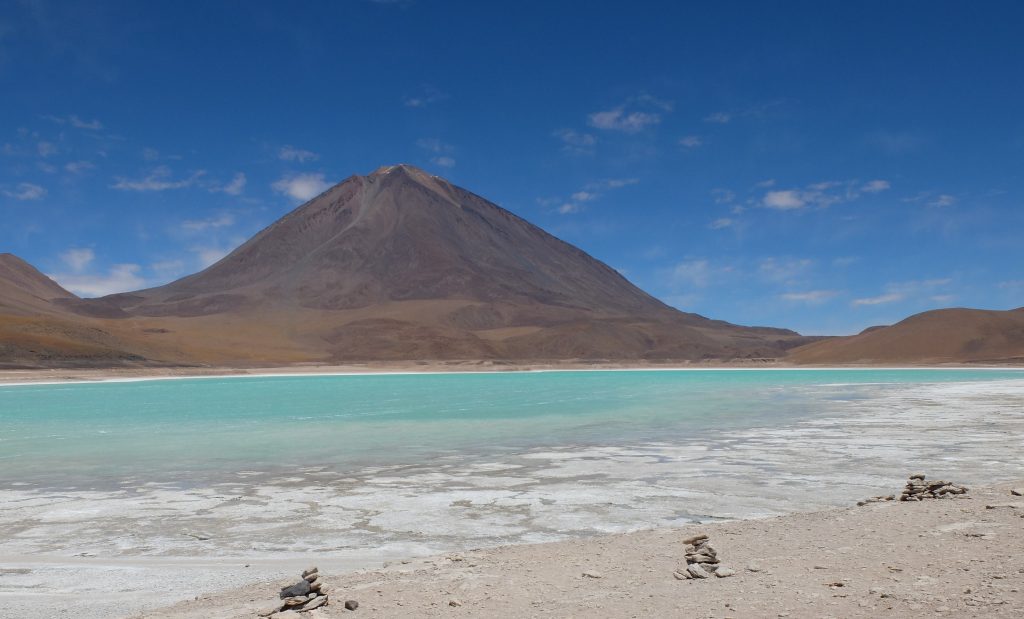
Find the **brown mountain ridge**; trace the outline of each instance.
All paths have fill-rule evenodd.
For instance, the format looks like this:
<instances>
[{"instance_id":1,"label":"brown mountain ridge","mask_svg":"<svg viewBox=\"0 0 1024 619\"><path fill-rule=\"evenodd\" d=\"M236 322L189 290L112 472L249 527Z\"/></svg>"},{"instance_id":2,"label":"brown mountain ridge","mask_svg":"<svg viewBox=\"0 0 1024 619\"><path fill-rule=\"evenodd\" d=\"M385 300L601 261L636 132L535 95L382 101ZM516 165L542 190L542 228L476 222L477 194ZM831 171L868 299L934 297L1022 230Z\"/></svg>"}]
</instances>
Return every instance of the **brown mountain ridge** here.
<instances>
[{"instance_id":1,"label":"brown mountain ridge","mask_svg":"<svg viewBox=\"0 0 1024 619\"><path fill-rule=\"evenodd\" d=\"M102 332L111 350L123 352L126 359L183 364L247 364L389 360L497 359L518 360L608 359L688 360L775 357L809 340L789 330L739 326L672 309L639 289L612 268L481 197L410 165L384 167L366 176L352 176L288 214L209 268L164 286L96 299L78 299L18 259L10 258L12 275L0 280L0 312L64 325L72 324ZM9 364L60 365L61 359L22 352L5 360Z\"/></svg>"}]
</instances>

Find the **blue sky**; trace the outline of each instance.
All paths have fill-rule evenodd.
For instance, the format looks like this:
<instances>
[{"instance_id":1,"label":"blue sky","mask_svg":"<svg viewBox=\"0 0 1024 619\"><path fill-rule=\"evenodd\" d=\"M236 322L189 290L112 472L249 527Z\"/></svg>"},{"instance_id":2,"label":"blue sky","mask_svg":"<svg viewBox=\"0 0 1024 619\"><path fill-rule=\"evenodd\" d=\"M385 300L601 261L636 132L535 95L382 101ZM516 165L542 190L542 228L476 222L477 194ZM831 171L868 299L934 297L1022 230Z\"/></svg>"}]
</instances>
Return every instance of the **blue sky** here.
<instances>
[{"instance_id":1,"label":"blue sky","mask_svg":"<svg viewBox=\"0 0 1024 619\"><path fill-rule=\"evenodd\" d=\"M420 166L502 205L614 266L641 287L678 308L744 324L786 326L807 333L847 334L934 307L957 306L1007 309L1024 305L1024 4L1016 2L750 2L684 3L356 1L316 2L0 2L0 250L20 255L78 294L91 296L164 283L204 267L321 189L348 176L402 161Z\"/></svg>"}]
</instances>

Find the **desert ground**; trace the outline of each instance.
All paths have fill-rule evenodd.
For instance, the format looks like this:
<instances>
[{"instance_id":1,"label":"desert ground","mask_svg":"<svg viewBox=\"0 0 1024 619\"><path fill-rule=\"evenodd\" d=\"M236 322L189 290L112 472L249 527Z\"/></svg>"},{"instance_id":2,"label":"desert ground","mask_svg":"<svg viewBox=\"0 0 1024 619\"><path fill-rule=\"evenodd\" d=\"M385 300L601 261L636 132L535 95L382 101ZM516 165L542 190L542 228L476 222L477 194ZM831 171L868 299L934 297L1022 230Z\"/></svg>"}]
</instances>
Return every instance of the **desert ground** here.
<instances>
[{"instance_id":1,"label":"desert ground","mask_svg":"<svg viewBox=\"0 0 1024 619\"><path fill-rule=\"evenodd\" d=\"M965 498L911 502L886 502L759 520L736 521L606 536L567 542L502 547L393 563L382 568L347 573L331 571L328 561L319 561L321 577L330 588L328 605L307 613L286 612L283 616L336 617L716 617L1024 617L1024 498L1010 493L1024 481L971 489ZM280 588L294 583L305 566L293 562L279 566L280 578L202 595L169 607L137 616L154 619L250 618L274 604ZM696 534L708 534L721 562L736 571L733 577L680 581L673 573L685 564L683 539ZM348 599L360 603L356 612L344 610Z\"/></svg>"}]
</instances>

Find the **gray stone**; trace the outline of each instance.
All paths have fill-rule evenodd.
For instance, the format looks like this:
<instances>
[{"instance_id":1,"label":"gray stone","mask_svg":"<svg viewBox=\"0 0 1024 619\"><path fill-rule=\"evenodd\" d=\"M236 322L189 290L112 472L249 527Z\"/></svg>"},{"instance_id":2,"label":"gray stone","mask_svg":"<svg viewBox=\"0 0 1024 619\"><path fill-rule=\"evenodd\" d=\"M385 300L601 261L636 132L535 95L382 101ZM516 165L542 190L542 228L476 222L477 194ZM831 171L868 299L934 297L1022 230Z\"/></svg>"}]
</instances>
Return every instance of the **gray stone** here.
<instances>
[{"instance_id":1,"label":"gray stone","mask_svg":"<svg viewBox=\"0 0 1024 619\"><path fill-rule=\"evenodd\" d=\"M685 568L681 571L677 569L673 571L673 576L678 580L687 580L692 578Z\"/></svg>"},{"instance_id":2,"label":"gray stone","mask_svg":"<svg viewBox=\"0 0 1024 619\"><path fill-rule=\"evenodd\" d=\"M582 573L582 577L589 578L598 579L603 578L603 574L599 572L595 571L586 571Z\"/></svg>"},{"instance_id":3,"label":"gray stone","mask_svg":"<svg viewBox=\"0 0 1024 619\"><path fill-rule=\"evenodd\" d=\"M708 578L709 576L708 572L703 569L699 564L691 564L686 567L688 572L693 578L704 579Z\"/></svg>"},{"instance_id":4,"label":"gray stone","mask_svg":"<svg viewBox=\"0 0 1024 619\"><path fill-rule=\"evenodd\" d=\"M924 474L920 473L910 474L909 479L913 480L916 479L923 480L927 477Z\"/></svg>"},{"instance_id":5,"label":"gray stone","mask_svg":"<svg viewBox=\"0 0 1024 619\"><path fill-rule=\"evenodd\" d=\"M448 604L452 607L458 607L462 606L462 602L460 600L456 599L451 599Z\"/></svg>"},{"instance_id":6,"label":"gray stone","mask_svg":"<svg viewBox=\"0 0 1024 619\"><path fill-rule=\"evenodd\" d=\"M715 573L716 577L722 578L734 576L736 573L733 569L723 566L719 566Z\"/></svg>"},{"instance_id":7,"label":"gray stone","mask_svg":"<svg viewBox=\"0 0 1024 619\"><path fill-rule=\"evenodd\" d=\"M354 600L348 600L344 602L344 607L346 610L355 611L359 606L359 602Z\"/></svg>"},{"instance_id":8,"label":"gray stone","mask_svg":"<svg viewBox=\"0 0 1024 619\"><path fill-rule=\"evenodd\" d=\"M684 544L695 544L703 540L707 540L708 536L705 534L698 534L685 539L683 541Z\"/></svg>"},{"instance_id":9,"label":"gray stone","mask_svg":"<svg viewBox=\"0 0 1024 619\"><path fill-rule=\"evenodd\" d=\"M310 583L305 580L301 580L295 584L288 587L283 588L280 593L280 598L284 599L297 596L306 596L311 590Z\"/></svg>"},{"instance_id":10,"label":"gray stone","mask_svg":"<svg viewBox=\"0 0 1024 619\"><path fill-rule=\"evenodd\" d=\"M315 574L318 572L318 568L316 566L312 566L308 568L304 570L303 569L302 576L304 578L311 574Z\"/></svg>"},{"instance_id":11,"label":"gray stone","mask_svg":"<svg viewBox=\"0 0 1024 619\"><path fill-rule=\"evenodd\" d=\"M1024 509L1024 503L1020 502L1009 502L1007 503L989 504L985 506L987 510L988 509L999 509L1003 508L1010 509Z\"/></svg>"},{"instance_id":12,"label":"gray stone","mask_svg":"<svg viewBox=\"0 0 1024 619\"><path fill-rule=\"evenodd\" d=\"M1024 496L1024 488L1016 488L1010 490L1010 493L1015 496Z\"/></svg>"},{"instance_id":13,"label":"gray stone","mask_svg":"<svg viewBox=\"0 0 1024 619\"><path fill-rule=\"evenodd\" d=\"M307 612L314 609L324 605L325 605L329 599L323 596L320 596L307 603L306 605L299 610L299 612Z\"/></svg>"},{"instance_id":14,"label":"gray stone","mask_svg":"<svg viewBox=\"0 0 1024 619\"><path fill-rule=\"evenodd\" d=\"M283 603L279 603L275 605L261 610L257 614L261 617L267 617L276 613L280 611L286 607Z\"/></svg>"}]
</instances>

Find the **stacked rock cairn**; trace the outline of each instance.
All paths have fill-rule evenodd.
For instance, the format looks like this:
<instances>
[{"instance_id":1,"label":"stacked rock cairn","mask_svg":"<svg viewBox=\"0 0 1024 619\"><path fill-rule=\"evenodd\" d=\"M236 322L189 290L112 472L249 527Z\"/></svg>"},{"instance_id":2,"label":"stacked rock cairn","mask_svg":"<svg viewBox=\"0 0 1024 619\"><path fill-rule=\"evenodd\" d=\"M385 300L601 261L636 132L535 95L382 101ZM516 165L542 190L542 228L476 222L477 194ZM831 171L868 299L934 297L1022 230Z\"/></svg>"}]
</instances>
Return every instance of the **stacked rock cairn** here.
<instances>
[{"instance_id":1,"label":"stacked rock cairn","mask_svg":"<svg viewBox=\"0 0 1024 619\"><path fill-rule=\"evenodd\" d=\"M317 567L310 567L302 572L301 579L296 583L282 589L279 594L280 602L260 613L260 616L269 616L279 612L287 611L306 612L327 605L329 601L330 588L321 579ZM349 599L344 605L346 609L351 610L358 608L358 602Z\"/></svg>"},{"instance_id":2,"label":"stacked rock cairn","mask_svg":"<svg viewBox=\"0 0 1024 619\"><path fill-rule=\"evenodd\" d=\"M911 475L900 497L900 501L918 501L928 499L951 499L967 493L968 487L940 480L929 482L925 480L925 475L919 473Z\"/></svg>"},{"instance_id":3,"label":"stacked rock cairn","mask_svg":"<svg viewBox=\"0 0 1024 619\"><path fill-rule=\"evenodd\" d=\"M720 578L733 576L735 571L721 564L716 551L711 547L707 535L701 534L684 539L683 542L686 546L686 552L685 557L687 565L676 570L673 575L677 580L702 579L708 578L713 574Z\"/></svg>"}]
</instances>

